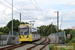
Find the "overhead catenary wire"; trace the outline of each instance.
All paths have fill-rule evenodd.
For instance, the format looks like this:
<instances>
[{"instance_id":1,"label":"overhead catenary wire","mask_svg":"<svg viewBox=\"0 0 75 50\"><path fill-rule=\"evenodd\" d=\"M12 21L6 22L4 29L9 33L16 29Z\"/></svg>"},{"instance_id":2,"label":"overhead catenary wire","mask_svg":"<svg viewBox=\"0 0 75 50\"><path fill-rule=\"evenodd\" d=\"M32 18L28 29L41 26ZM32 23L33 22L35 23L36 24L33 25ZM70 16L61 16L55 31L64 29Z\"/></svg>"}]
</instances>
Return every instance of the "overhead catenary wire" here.
<instances>
[{"instance_id":1,"label":"overhead catenary wire","mask_svg":"<svg viewBox=\"0 0 75 50\"><path fill-rule=\"evenodd\" d=\"M13 9L3 3L1 2L0 1L1 4L11 9ZM18 13L20 12L14 11Z\"/></svg>"},{"instance_id":2,"label":"overhead catenary wire","mask_svg":"<svg viewBox=\"0 0 75 50\"><path fill-rule=\"evenodd\" d=\"M37 3L36 0L34 0L36 4L41 11L45 17L46 17L46 16L42 10Z\"/></svg>"},{"instance_id":3,"label":"overhead catenary wire","mask_svg":"<svg viewBox=\"0 0 75 50\"><path fill-rule=\"evenodd\" d=\"M3 3L1 2L0 1L1 4L11 9L13 9ZM21 12L15 11L16 13L20 13ZM22 16L25 16L26 18L26 16L22 14ZM28 16L27 15L27 17L28 17Z\"/></svg>"},{"instance_id":4,"label":"overhead catenary wire","mask_svg":"<svg viewBox=\"0 0 75 50\"><path fill-rule=\"evenodd\" d=\"M1 2L0 1L1 4L11 9L11 8Z\"/></svg>"},{"instance_id":5,"label":"overhead catenary wire","mask_svg":"<svg viewBox=\"0 0 75 50\"><path fill-rule=\"evenodd\" d=\"M38 11L41 13L42 16L45 16L43 12L35 0L35 2L38 5L39 9L34 5L34 3L31 1L31 3L33 3L34 6L37 8ZM23 14L24 12L23 12L15 6L12 6L15 7L17 10L21 11ZM8 4L13 5L6 0L5 0ZM32 17L26 14L27 16ZM41 12L40 11L41 10ZM25 16L23 15L23 16ZM39 9L40 9L40 10ZM42 13L41 12L42 12Z\"/></svg>"},{"instance_id":6,"label":"overhead catenary wire","mask_svg":"<svg viewBox=\"0 0 75 50\"><path fill-rule=\"evenodd\" d=\"M27 16L32 17L26 14L28 13L26 13L21 11L20 9L13 5L13 6L14 7L22 13L25 13ZM5 0L8 4L12 5L11 3L10 3L6 0Z\"/></svg>"},{"instance_id":7,"label":"overhead catenary wire","mask_svg":"<svg viewBox=\"0 0 75 50\"><path fill-rule=\"evenodd\" d=\"M1 2L0 1L1 4L11 9L13 9L3 3ZM33 19L37 20L37 18L24 18L27 19ZM16 11L15 11L17 13L21 13ZM24 16L23 14L20 15ZM25 16L25 17L26 17L27 16Z\"/></svg>"},{"instance_id":8,"label":"overhead catenary wire","mask_svg":"<svg viewBox=\"0 0 75 50\"><path fill-rule=\"evenodd\" d=\"M44 16L37 7L38 6L34 5L34 3L30 0L30 1L34 6L40 13L43 17Z\"/></svg>"}]
</instances>

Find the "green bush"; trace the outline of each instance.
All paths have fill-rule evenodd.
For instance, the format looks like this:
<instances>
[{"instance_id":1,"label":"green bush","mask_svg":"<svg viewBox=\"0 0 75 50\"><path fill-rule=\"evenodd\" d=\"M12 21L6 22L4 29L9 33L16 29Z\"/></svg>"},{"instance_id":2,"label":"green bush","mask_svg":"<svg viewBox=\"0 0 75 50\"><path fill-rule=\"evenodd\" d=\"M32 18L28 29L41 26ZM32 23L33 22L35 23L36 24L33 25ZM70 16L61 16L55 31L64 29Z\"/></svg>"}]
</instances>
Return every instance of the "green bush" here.
<instances>
[{"instance_id":1,"label":"green bush","mask_svg":"<svg viewBox=\"0 0 75 50\"><path fill-rule=\"evenodd\" d=\"M66 43L67 43L71 41L70 38L65 38L67 39L63 42Z\"/></svg>"},{"instance_id":2,"label":"green bush","mask_svg":"<svg viewBox=\"0 0 75 50\"><path fill-rule=\"evenodd\" d=\"M0 35L7 35L7 33L0 32Z\"/></svg>"},{"instance_id":3,"label":"green bush","mask_svg":"<svg viewBox=\"0 0 75 50\"><path fill-rule=\"evenodd\" d=\"M71 42L72 41L74 44L75 42L75 38L72 38Z\"/></svg>"}]
</instances>

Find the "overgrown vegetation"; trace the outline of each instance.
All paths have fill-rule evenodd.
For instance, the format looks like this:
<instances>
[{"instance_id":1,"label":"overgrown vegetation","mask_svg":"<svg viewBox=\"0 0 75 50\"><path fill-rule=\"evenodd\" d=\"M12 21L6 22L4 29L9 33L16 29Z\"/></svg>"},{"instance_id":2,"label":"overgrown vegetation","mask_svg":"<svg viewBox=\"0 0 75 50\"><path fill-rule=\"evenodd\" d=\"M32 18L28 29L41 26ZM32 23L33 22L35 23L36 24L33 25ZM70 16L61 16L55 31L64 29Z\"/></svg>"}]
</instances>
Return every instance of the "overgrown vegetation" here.
<instances>
[{"instance_id":1,"label":"overgrown vegetation","mask_svg":"<svg viewBox=\"0 0 75 50\"><path fill-rule=\"evenodd\" d=\"M5 27L0 27L0 34L3 35L7 35L9 32L10 31L12 30L12 20L10 21L9 21ZM18 31L18 26L20 25L20 21L18 20L13 19L13 27L13 31ZM21 22L21 24L29 24L26 22Z\"/></svg>"},{"instance_id":2,"label":"overgrown vegetation","mask_svg":"<svg viewBox=\"0 0 75 50\"><path fill-rule=\"evenodd\" d=\"M56 25L50 24L48 25L43 25L39 27L36 27L40 30L37 32L43 36L47 36L51 34L52 33L56 33L57 32L56 28L57 29ZM10 30L11 32L12 26L11 28L12 24L12 20L10 21L9 21L5 27L0 27L0 34L8 34L9 32ZM67 38L65 42L66 43L71 42L69 41L75 42L74 38L75 40L74 36L75 38L75 30L69 29L64 29L64 30L66 34L67 37L67 34L71 34L73 36L71 38ZM18 31L18 26L20 25L20 21L18 20L13 19L13 31ZM21 22L21 24L29 24L26 22ZM62 31L60 28L59 32Z\"/></svg>"},{"instance_id":3,"label":"overgrown vegetation","mask_svg":"<svg viewBox=\"0 0 75 50\"><path fill-rule=\"evenodd\" d=\"M67 34L70 34L71 35L70 38L66 37L66 41L65 42L65 43L69 43L70 41L74 43L75 43L75 30L70 29L66 29L65 33L66 31L66 35L67 37Z\"/></svg>"},{"instance_id":4,"label":"overgrown vegetation","mask_svg":"<svg viewBox=\"0 0 75 50\"><path fill-rule=\"evenodd\" d=\"M0 32L0 35L7 35L7 33Z\"/></svg>"},{"instance_id":5,"label":"overgrown vegetation","mask_svg":"<svg viewBox=\"0 0 75 50\"><path fill-rule=\"evenodd\" d=\"M53 44L49 46L49 50L75 50L74 46L75 48L75 44L70 41L67 45L63 47L63 46L60 45L62 44L58 45L57 43L57 45Z\"/></svg>"},{"instance_id":6,"label":"overgrown vegetation","mask_svg":"<svg viewBox=\"0 0 75 50\"><path fill-rule=\"evenodd\" d=\"M48 26L44 25L36 28L39 28L39 33L43 36L47 36L51 34L52 33L56 33L57 32L56 29L56 25L50 24L51 25L46 25Z\"/></svg>"}]
</instances>

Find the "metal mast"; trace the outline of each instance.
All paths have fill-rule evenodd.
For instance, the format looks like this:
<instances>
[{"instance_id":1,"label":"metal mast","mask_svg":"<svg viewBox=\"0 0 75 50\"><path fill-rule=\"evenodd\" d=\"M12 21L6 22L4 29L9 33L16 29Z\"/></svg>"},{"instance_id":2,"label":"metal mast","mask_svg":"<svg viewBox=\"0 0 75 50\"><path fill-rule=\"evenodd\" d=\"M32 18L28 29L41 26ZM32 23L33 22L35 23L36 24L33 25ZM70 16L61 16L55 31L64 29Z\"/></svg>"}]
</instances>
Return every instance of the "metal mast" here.
<instances>
[{"instance_id":1,"label":"metal mast","mask_svg":"<svg viewBox=\"0 0 75 50\"><path fill-rule=\"evenodd\" d=\"M12 1L12 37L13 35L13 0Z\"/></svg>"},{"instance_id":2,"label":"metal mast","mask_svg":"<svg viewBox=\"0 0 75 50\"><path fill-rule=\"evenodd\" d=\"M58 37L59 29L59 12L57 10L57 35Z\"/></svg>"},{"instance_id":3,"label":"metal mast","mask_svg":"<svg viewBox=\"0 0 75 50\"><path fill-rule=\"evenodd\" d=\"M21 23L21 12L20 14L20 25Z\"/></svg>"}]
</instances>

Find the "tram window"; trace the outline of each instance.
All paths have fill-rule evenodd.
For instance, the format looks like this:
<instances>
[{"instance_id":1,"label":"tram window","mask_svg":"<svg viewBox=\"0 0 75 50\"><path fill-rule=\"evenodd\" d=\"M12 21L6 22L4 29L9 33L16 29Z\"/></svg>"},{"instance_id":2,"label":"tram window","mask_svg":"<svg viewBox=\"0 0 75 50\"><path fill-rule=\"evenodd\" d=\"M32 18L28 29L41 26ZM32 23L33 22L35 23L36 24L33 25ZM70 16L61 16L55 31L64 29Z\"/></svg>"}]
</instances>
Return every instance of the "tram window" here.
<instances>
[{"instance_id":1,"label":"tram window","mask_svg":"<svg viewBox=\"0 0 75 50\"><path fill-rule=\"evenodd\" d=\"M25 28L19 28L20 35L28 35L29 33L29 27Z\"/></svg>"},{"instance_id":2,"label":"tram window","mask_svg":"<svg viewBox=\"0 0 75 50\"><path fill-rule=\"evenodd\" d=\"M23 32L20 32L20 35L23 35Z\"/></svg>"},{"instance_id":3,"label":"tram window","mask_svg":"<svg viewBox=\"0 0 75 50\"><path fill-rule=\"evenodd\" d=\"M28 33L26 32L24 32L24 35L28 35Z\"/></svg>"},{"instance_id":4,"label":"tram window","mask_svg":"<svg viewBox=\"0 0 75 50\"><path fill-rule=\"evenodd\" d=\"M30 33L32 33L31 29L32 30L30 27Z\"/></svg>"},{"instance_id":5,"label":"tram window","mask_svg":"<svg viewBox=\"0 0 75 50\"><path fill-rule=\"evenodd\" d=\"M27 29L24 30L24 35L28 35L29 34L29 30Z\"/></svg>"}]
</instances>

